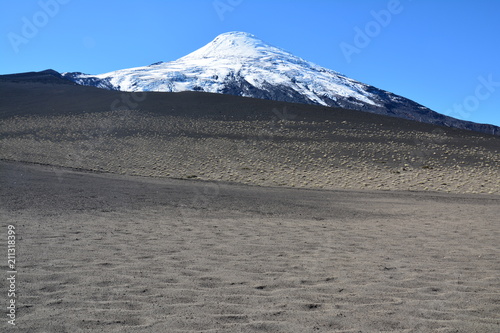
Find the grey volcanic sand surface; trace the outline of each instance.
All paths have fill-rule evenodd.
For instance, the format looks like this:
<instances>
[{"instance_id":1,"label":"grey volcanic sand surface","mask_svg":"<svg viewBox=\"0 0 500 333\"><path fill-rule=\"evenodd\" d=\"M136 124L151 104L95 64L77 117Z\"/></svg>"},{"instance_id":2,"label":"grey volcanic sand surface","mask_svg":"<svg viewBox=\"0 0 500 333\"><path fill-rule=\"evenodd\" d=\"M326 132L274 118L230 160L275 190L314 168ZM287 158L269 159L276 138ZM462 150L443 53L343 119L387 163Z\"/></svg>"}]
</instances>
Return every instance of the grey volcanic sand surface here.
<instances>
[{"instance_id":1,"label":"grey volcanic sand surface","mask_svg":"<svg viewBox=\"0 0 500 333\"><path fill-rule=\"evenodd\" d=\"M343 120L330 111L330 117L319 121L294 119L286 105L283 109L269 109L269 113L292 117L294 120L274 119L257 120L246 116L241 119L218 119L214 117L203 118L187 116L160 115L142 111L120 111L98 112L75 115L56 115L16 117L5 119L0 125L0 159L21 161L103 172L145 176L179 178L196 178L213 181L226 181L254 185L310 188L438 191L442 192L500 194L500 137L455 131L437 127L398 130L396 125L385 129L385 124L368 122L362 119ZM386 120L391 118L379 116L378 120Z\"/></svg>"},{"instance_id":2,"label":"grey volcanic sand surface","mask_svg":"<svg viewBox=\"0 0 500 333\"><path fill-rule=\"evenodd\" d=\"M18 304L17 332L395 332L498 332L500 327L499 196L412 192L343 191L260 187L194 180L159 179L135 176L87 173L45 166L0 162L0 202L1 228L6 234L7 224L15 224L17 232ZM0 290L7 290L6 279L1 279ZM6 292L1 292L0 301L6 305Z\"/></svg>"},{"instance_id":3,"label":"grey volcanic sand surface","mask_svg":"<svg viewBox=\"0 0 500 333\"><path fill-rule=\"evenodd\" d=\"M446 128L362 112L203 93L127 93L76 86L51 76L43 77L0 77L0 211L2 231L11 223L17 229L18 307L17 330L24 332L472 332L498 332L500 328L500 263L498 259L500 232L500 137ZM7 279L1 279L0 289L7 291ZM7 305L6 291L0 301Z\"/></svg>"},{"instance_id":4,"label":"grey volcanic sand surface","mask_svg":"<svg viewBox=\"0 0 500 333\"><path fill-rule=\"evenodd\" d=\"M225 95L190 92L180 93L127 93L73 85L51 76L48 84L19 78L15 82L0 77L0 159L27 162L117 174L178 178L195 178L212 181L223 181L254 185L307 188L433 191L456 193L500 194L500 137L351 110L269 101Z\"/></svg>"}]
</instances>

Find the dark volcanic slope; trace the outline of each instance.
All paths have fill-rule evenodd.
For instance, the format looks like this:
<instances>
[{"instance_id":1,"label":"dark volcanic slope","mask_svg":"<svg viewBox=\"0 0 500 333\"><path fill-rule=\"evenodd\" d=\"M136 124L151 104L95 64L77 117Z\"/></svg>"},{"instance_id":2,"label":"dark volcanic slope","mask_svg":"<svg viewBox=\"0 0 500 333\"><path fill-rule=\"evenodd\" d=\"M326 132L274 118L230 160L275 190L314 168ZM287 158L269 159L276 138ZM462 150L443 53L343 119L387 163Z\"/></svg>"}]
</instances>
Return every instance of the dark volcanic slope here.
<instances>
[{"instance_id":1,"label":"dark volcanic slope","mask_svg":"<svg viewBox=\"0 0 500 333\"><path fill-rule=\"evenodd\" d=\"M112 109L120 108L133 109L139 107L137 102L141 102L146 94L151 96L140 105L141 109L151 111L161 110L163 112L167 112L170 105L174 107L172 115L177 111L186 111L186 106L191 115L196 115L189 111L199 111L199 104L213 104L218 108L234 103L238 104L242 103L255 105L258 109L278 105L283 105L283 102L273 103L269 101L282 101L309 104L301 109L307 112L307 118L320 109L310 108L314 103L303 96L299 96L296 92L286 90L281 92L280 87L269 89L260 94L254 86L246 87L247 82L241 78L237 83L229 83L224 93L231 95L221 99L214 96L207 100L201 95L192 95L192 92L185 92L182 101L170 97L165 105L165 97L157 97L171 95L170 93L156 93L152 92L131 94L124 92L111 91L110 94L98 93L94 90L80 90L80 93L90 94L93 100L77 100L82 107L87 108L86 112L100 111L103 104L109 103ZM375 119L365 115L360 115L359 111L355 112L350 108L368 113L372 113L449 127L496 135L500 135L500 127L488 124L482 124L460 120L440 114L409 100L371 86L367 86L370 92L378 96L383 107L377 107L366 105L360 108L358 104L352 103L347 99L340 104L332 100L329 105L336 111L344 110L357 118L364 118L368 121ZM6 75L0 75L0 82L64 84L62 85L76 85L68 75L64 76L53 70L46 70L41 72L34 72ZM251 103L249 97L243 100L230 97L237 96L248 89L252 91L251 95L261 99L269 100L260 104L255 101ZM250 111L251 115L262 116L259 112L248 105L243 107L242 111ZM213 109L209 107L204 109L202 115L210 114ZM106 98L115 98L120 95L119 101L107 101ZM65 113L75 109L64 106ZM87 82L85 87L93 86L92 82ZM8 101L0 100L2 104L8 105ZM69 93L68 97L76 97L73 93ZM322 107L323 113L330 109ZM225 114L225 109L217 109ZM11 101L18 104L14 97ZM338 114L343 117L349 116L345 114ZM64 93L74 92L71 89ZM194 102L186 104L186 100ZM268 116L268 112L265 112L264 117Z\"/></svg>"},{"instance_id":2,"label":"dark volcanic slope","mask_svg":"<svg viewBox=\"0 0 500 333\"><path fill-rule=\"evenodd\" d=\"M92 87L76 85L60 77L59 73L50 70L36 73L28 73L0 76L0 117L31 115L63 115L87 113L115 110L139 110L164 115L198 117L225 120L246 120L250 119L269 120L287 120L313 122L329 120L334 121L347 121L353 124L380 124L382 128L398 131L412 130L430 132L437 130L444 131L448 134L468 140L472 138L491 136L462 130L428 124L354 110L288 103L227 95L198 92L167 93L163 92L132 93L106 90ZM282 112L283 107L288 109L288 116ZM274 108L280 111L273 112Z\"/></svg>"},{"instance_id":3,"label":"dark volcanic slope","mask_svg":"<svg viewBox=\"0 0 500 333\"><path fill-rule=\"evenodd\" d=\"M451 191L463 193L500 193L500 137L352 110L272 101L218 94L195 92L171 93L129 93L72 85L48 72L42 76L0 78L0 159L12 160L107 172L148 176L218 180L260 185L305 187Z\"/></svg>"},{"instance_id":4,"label":"dark volcanic slope","mask_svg":"<svg viewBox=\"0 0 500 333\"><path fill-rule=\"evenodd\" d=\"M45 71L37 72L29 72L14 74L0 75L0 82L12 82L25 83L29 82L34 83L44 83L61 84L76 85L76 84L64 78L61 74L56 71L50 69Z\"/></svg>"}]
</instances>

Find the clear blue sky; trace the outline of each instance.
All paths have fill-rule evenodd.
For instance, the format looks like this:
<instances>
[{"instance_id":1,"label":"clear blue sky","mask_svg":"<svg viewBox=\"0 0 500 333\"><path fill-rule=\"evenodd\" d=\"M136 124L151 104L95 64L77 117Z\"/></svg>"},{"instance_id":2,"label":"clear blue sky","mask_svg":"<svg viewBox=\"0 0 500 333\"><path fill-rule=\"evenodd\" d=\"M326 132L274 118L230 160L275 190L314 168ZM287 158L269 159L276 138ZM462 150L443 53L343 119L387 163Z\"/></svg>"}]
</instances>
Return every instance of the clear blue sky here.
<instances>
[{"instance_id":1,"label":"clear blue sky","mask_svg":"<svg viewBox=\"0 0 500 333\"><path fill-rule=\"evenodd\" d=\"M26 0L20 1L0 0L2 10L0 14L0 74L42 70L50 68L60 71L79 71L91 74L98 74L120 69L147 65L154 62L174 60L204 45L220 33L231 31L243 31L252 33L265 41L325 67L335 70L355 79L409 98L439 112L466 120L500 125L500 0L460 1L416 0L162 0L129 1L125 0ZM379 13L378 22L372 12ZM369 36L363 39L359 31ZM54 1L63 3L55 7ZM36 30L30 29L32 23Z\"/></svg>"}]
</instances>

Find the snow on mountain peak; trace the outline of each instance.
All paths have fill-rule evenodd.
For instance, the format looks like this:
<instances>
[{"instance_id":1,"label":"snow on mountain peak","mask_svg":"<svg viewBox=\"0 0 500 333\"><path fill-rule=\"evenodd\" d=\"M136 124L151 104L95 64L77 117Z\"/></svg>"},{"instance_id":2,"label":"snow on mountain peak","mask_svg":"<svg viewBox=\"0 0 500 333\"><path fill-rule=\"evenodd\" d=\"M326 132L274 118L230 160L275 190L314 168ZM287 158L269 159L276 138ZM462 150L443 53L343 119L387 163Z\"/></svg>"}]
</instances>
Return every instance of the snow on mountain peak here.
<instances>
[{"instance_id":1,"label":"snow on mountain peak","mask_svg":"<svg viewBox=\"0 0 500 333\"><path fill-rule=\"evenodd\" d=\"M271 53L276 53L281 54L286 52L280 49L267 44L250 33L242 32L228 32L218 36L212 41L206 45L182 58L181 59L187 60L209 58L253 58L267 55Z\"/></svg>"},{"instance_id":2,"label":"snow on mountain peak","mask_svg":"<svg viewBox=\"0 0 500 333\"><path fill-rule=\"evenodd\" d=\"M177 60L168 62L159 62L143 67L125 69L98 75L89 75L77 72L61 74L66 78L79 84L114 90L129 91L151 91L166 92L199 91L298 103L314 104L360 110L442 125L454 126L460 128L471 128L470 123L441 115L408 99L362 83L298 57L277 47L271 46L251 34L243 32L228 32L220 35L203 47ZM491 129L482 125L477 125L480 131L490 133Z\"/></svg>"},{"instance_id":3,"label":"snow on mountain peak","mask_svg":"<svg viewBox=\"0 0 500 333\"><path fill-rule=\"evenodd\" d=\"M200 91L231 94L235 95L324 105L361 108L365 105L379 106L377 97L368 91L366 85L346 77L334 71L316 65L279 48L269 45L253 35L245 32L228 32L220 35L203 47L175 61L154 64L149 66L126 69L98 75L70 74L72 80L80 84L92 85L103 88L126 91L163 91L168 92L191 91Z\"/></svg>"}]
</instances>

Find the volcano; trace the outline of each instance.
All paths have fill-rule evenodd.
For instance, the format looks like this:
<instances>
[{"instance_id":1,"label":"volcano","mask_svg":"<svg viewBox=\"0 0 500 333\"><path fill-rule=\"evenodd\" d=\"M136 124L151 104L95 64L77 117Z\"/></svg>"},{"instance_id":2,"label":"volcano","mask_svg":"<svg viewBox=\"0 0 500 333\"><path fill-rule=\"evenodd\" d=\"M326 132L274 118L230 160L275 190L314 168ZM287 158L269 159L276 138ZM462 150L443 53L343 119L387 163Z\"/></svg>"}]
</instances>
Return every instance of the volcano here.
<instances>
[{"instance_id":1,"label":"volcano","mask_svg":"<svg viewBox=\"0 0 500 333\"><path fill-rule=\"evenodd\" d=\"M480 124L456 119L436 112L411 100L347 77L335 71L320 66L296 56L282 49L268 44L251 34L243 32L228 32L220 35L203 47L177 60L169 62L158 62L147 66L120 70L98 75L91 75L78 72L64 72L61 76L81 85L93 86L106 89L133 92L153 91L162 92L200 91L296 103L312 104L358 110L450 127L472 130L496 135L500 134L500 128L492 125Z\"/></svg>"}]
</instances>

